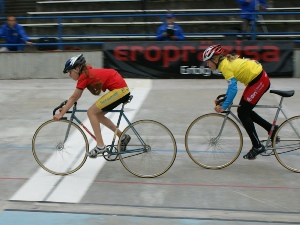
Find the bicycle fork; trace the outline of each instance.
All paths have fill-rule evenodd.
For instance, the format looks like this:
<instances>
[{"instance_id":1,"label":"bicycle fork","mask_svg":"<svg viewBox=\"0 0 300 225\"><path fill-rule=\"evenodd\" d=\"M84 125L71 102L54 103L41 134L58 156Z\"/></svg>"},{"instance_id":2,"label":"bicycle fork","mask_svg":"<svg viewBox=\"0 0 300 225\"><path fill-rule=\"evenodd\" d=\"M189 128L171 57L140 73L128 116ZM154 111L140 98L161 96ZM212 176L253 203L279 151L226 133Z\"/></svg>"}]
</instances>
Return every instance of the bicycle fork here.
<instances>
[{"instance_id":1,"label":"bicycle fork","mask_svg":"<svg viewBox=\"0 0 300 225\"><path fill-rule=\"evenodd\" d=\"M222 134L223 130L225 126L225 124L227 120L230 113L229 111L227 111L223 112L227 114L224 117L220 130L217 136L215 137L210 138L210 142L209 140L210 146L217 146L219 140Z\"/></svg>"}]
</instances>

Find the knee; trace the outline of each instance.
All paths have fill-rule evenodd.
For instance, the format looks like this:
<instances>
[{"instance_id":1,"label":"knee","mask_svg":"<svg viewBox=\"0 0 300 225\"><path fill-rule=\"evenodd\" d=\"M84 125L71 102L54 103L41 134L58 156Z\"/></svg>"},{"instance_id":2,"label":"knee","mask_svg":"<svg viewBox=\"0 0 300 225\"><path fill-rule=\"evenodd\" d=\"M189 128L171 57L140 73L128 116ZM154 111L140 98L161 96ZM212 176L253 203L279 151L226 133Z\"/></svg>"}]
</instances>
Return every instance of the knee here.
<instances>
[{"instance_id":1,"label":"knee","mask_svg":"<svg viewBox=\"0 0 300 225\"><path fill-rule=\"evenodd\" d=\"M87 116L90 118L93 114L93 113L91 109L90 107L87 111Z\"/></svg>"},{"instance_id":2,"label":"knee","mask_svg":"<svg viewBox=\"0 0 300 225\"><path fill-rule=\"evenodd\" d=\"M100 111L93 109L93 107L89 108L87 111L87 115L89 119L93 118L97 118L99 121L100 123L103 119L104 117L105 119L105 114L101 111Z\"/></svg>"},{"instance_id":3,"label":"knee","mask_svg":"<svg viewBox=\"0 0 300 225\"><path fill-rule=\"evenodd\" d=\"M95 116L100 112L97 112L93 106L91 107L87 110L87 113L88 117Z\"/></svg>"}]
</instances>

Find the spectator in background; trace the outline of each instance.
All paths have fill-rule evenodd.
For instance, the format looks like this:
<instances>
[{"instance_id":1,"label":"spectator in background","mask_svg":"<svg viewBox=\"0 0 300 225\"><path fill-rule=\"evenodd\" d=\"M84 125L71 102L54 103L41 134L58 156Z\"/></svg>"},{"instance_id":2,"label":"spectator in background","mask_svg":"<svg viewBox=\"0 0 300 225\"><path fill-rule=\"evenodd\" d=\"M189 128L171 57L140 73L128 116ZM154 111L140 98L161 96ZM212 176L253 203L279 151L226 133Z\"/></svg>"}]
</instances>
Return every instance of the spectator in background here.
<instances>
[{"instance_id":1,"label":"spectator in background","mask_svg":"<svg viewBox=\"0 0 300 225\"><path fill-rule=\"evenodd\" d=\"M170 13L169 12L166 16L166 21L159 27L157 31L157 35L156 39L160 41L173 41L171 40L177 41L175 40L181 41L185 39L183 32L181 28L178 24L175 23L175 18L174 14Z\"/></svg>"},{"instance_id":2,"label":"spectator in background","mask_svg":"<svg viewBox=\"0 0 300 225\"><path fill-rule=\"evenodd\" d=\"M245 31L246 33L250 23L253 19L254 18L252 13L253 13L256 11L262 10L266 10L267 6L266 0L237 0L238 5L239 4L241 11L240 17L242 20L242 25L241 30L244 34ZM244 35L243 36L244 38Z\"/></svg>"},{"instance_id":3,"label":"spectator in background","mask_svg":"<svg viewBox=\"0 0 300 225\"><path fill-rule=\"evenodd\" d=\"M0 36L4 37L6 44L20 44L25 43L29 45L32 45L33 43L29 41L29 39L26 34L22 26L16 22L16 18L15 17L10 15L11 16L7 16L7 22L1 26L0 31ZM8 47L4 47L0 48L0 51L22 51L24 47L22 46L6 46Z\"/></svg>"}]
</instances>

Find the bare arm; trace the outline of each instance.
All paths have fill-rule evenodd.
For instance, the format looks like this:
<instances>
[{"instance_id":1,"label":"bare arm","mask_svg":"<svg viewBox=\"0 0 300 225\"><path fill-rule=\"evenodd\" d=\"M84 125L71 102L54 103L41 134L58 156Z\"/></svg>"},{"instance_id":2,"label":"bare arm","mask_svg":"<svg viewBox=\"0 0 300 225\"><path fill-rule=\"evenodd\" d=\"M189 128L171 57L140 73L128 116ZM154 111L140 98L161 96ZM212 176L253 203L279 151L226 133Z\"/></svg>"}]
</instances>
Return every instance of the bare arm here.
<instances>
[{"instance_id":1,"label":"bare arm","mask_svg":"<svg viewBox=\"0 0 300 225\"><path fill-rule=\"evenodd\" d=\"M76 88L74 92L68 100L68 101L64 107L62 109L59 114L57 114L53 116L53 120L60 120L67 111L73 106L76 101L81 97L83 90L79 89Z\"/></svg>"}]
</instances>

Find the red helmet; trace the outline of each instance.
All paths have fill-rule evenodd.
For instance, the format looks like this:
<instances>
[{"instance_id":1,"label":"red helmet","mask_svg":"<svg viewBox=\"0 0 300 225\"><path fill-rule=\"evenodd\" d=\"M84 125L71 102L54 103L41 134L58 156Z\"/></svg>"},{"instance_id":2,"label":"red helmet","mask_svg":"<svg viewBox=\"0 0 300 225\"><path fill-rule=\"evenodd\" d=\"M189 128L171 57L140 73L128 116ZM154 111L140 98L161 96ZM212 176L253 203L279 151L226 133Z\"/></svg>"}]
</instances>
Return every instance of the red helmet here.
<instances>
[{"instance_id":1,"label":"red helmet","mask_svg":"<svg viewBox=\"0 0 300 225\"><path fill-rule=\"evenodd\" d=\"M224 51L224 50L221 46L220 44L216 44L218 45L213 45L207 48L203 53L203 61L206 61L212 58L213 55L219 55L223 53Z\"/></svg>"}]
</instances>

